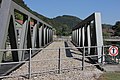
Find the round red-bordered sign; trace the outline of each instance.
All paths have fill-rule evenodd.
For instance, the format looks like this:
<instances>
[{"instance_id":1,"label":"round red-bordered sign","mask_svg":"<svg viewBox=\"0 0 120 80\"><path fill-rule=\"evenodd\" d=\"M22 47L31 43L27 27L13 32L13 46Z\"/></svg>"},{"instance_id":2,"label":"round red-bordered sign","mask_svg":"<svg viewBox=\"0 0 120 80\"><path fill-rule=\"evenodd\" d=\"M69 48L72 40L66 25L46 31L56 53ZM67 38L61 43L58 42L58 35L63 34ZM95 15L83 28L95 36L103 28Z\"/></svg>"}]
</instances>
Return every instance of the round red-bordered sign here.
<instances>
[{"instance_id":1,"label":"round red-bordered sign","mask_svg":"<svg viewBox=\"0 0 120 80\"><path fill-rule=\"evenodd\" d=\"M118 47L114 46L111 46L109 49L109 54L112 56L117 56L118 54Z\"/></svg>"}]
</instances>

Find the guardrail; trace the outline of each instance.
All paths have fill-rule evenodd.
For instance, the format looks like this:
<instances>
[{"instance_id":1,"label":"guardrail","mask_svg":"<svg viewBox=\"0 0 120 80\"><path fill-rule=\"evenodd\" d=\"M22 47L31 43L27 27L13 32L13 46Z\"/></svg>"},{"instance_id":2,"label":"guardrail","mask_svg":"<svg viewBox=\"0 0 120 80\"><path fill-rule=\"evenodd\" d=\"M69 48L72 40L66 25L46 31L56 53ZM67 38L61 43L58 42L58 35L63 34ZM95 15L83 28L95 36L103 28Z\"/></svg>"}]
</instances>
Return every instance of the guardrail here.
<instances>
[{"instance_id":1,"label":"guardrail","mask_svg":"<svg viewBox=\"0 0 120 80\"><path fill-rule=\"evenodd\" d=\"M118 36L103 36L104 39L120 39L120 37Z\"/></svg>"},{"instance_id":2,"label":"guardrail","mask_svg":"<svg viewBox=\"0 0 120 80\"><path fill-rule=\"evenodd\" d=\"M62 73L62 71L70 69L68 70L70 70L78 68L82 70L84 70L86 66L87 67L94 66L98 65L96 66L104 65L106 62L107 64L106 59L102 59L105 58L107 56L111 57L109 55L108 48L111 46L93 46L89 47L65 47L53 48L49 49L51 48L42 49L44 48L34 49L29 48L31 49L0 49L0 52L13 51L29 51L29 59L27 60L16 62L10 62L0 63L1 66L0 67L4 65L4 66L16 64L24 64L22 65L27 64L25 65L26 70L29 70L21 74L19 73L15 74L10 73L9 75L1 75L0 78L8 78L20 76L26 76L30 79L33 74L36 74L48 72L52 72L60 74ZM47 56L49 58L45 59L40 59L40 58L35 60L33 59L34 57L32 59L32 52L39 51L37 50L41 50L39 54L43 54ZM102 48L102 52L101 55L90 55L90 52L88 52L88 49L95 49L98 48ZM52 51L56 52L55 53L55 57L53 54L54 57L53 58L48 56L48 55L53 53L54 54ZM42 67L46 66L44 67L46 68L38 68L42 66L43 65L38 65L38 63L42 63L47 64ZM96 59L98 59L98 57L101 58L102 62L103 63L98 63ZM75 49L79 49L81 51L80 53L76 52L77 53L73 52L77 50ZM88 58L91 58L94 63L92 61L92 63L88 61L87 62ZM70 55L71 54L77 55L73 57L71 56ZM48 53L44 52L46 51L50 52ZM66 56L62 56L65 54L66 54ZM113 59L113 58L114 57L110 58ZM50 63L52 62L53 64ZM117 59L119 59L118 57ZM34 64L35 62L35 66ZM68 64L69 62L69 66ZM11 70L13 70L12 68ZM23 69L22 71L24 71ZM68 55L69 53L69 56ZM104 60L106 61L103 61ZM77 62L74 62L75 61ZM36 67L33 67L34 66ZM38 70L39 69L41 70Z\"/></svg>"}]
</instances>

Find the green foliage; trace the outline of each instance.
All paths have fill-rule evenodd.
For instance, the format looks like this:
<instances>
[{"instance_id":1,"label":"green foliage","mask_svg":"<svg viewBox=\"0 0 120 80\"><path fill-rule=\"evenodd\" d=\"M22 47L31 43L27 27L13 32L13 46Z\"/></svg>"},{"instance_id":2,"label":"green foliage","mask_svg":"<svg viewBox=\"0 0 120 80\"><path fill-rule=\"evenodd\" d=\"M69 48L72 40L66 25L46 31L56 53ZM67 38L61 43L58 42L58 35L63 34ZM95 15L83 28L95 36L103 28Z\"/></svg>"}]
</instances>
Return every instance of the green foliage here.
<instances>
[{"instance_id":1,"label":"green foliage","mask_svg":"<svg viewBox=\"0 0 120 80\"><path fill-rule=\"evenodd\" d=\"M119 80L120 78L120 72L110 72L108 73L104 73L103 76L102 74L98 80Z\"/></svg>"},{"instance_id":2,"label":"green foliage","mask_svg":"<svg viewBox=\"0 0 120 80\"><path fill-rule=\"evenodd\" d=\"M109 37L113 35L114 33L114 31L112 29L112 25L106 24L102 24L103 34L104 37L103 38ZM110 45L112 43L110 42L104 41L104 45Z\"/></svg>"},{"instance_id":3,"label":"green foliage","mask_svg":"<svg viewBox=\"0 0 120 80\"><path fill-rule=\"evenodd\" d=\"M112 28L112 25L108 24L102 24L102 28L104 29L105 28Z\"/></svg>"},{"instance_id":4,"label":"green foliage","mask_svg":"<svg viewBox=\"0 0 120 80\"><path fill-rule=\"evenodd\" d=\"M72 27L73 27L78 24L78 23L82 20L74 16L64 15L63 16L59 16L55 18L54 17L52 21L54 22L53 26L55 27L58 32L57 33L57 35L61 35L66 36L70 35L72 31ZM58 30L59 30L60 31L58 31Z\"/></svg>"},{"instance_id":5,"label":"green foliage","mask_svg":"<svg viewBox=\"0 0 120 80\"><path fill-rule=\"evenodd\" d=\"M110 36L110 34L106 32L103 32L103 36Z\"/></svg>"},{"instance_id":6,"label":"green foliage","mask_svg":"<svg viewBox=\"0 0 120 80\"><path fill-rule=\"evenodd\" d=\"M56 29L56 33L57 35L61 35L65 36L70 35L72 31L72 27L73 27L81 21L82 20L74 16L62 15L64 16L59 16L55 18L51 19L46 17L42 15L37 13L38 12L33 11L29 8L28 8L26 4L24 4L23 0L12 0L15 2L19 5L21 6L33 14L39 18L52 26ZM18 20L19 18L21 20L23 18L20 14L15 12L15 17L16 15Z\"/></svg>"},{"instance_id":7,"label":"green foliage","mask_svg":"<svg viewBox=\"0 0 120 80\"><path fill-rule=\"evenodd\" d=\"M117 21L115 25L112 27L115 32L114 36L115 35L116 36L120 36L120 21Z\"/></svg>"},{"instance_id":8,"label":"green foliage","mask_svg":"<svg viewBox=\"0 0 120 80\"><path fill-rule=\"evenodd\" d=\"M81 23L81 19L78 18L74 16L65 15L56 17L56 18L51 19L46 17L42 15L37 13L38 12L33 11L28 7L27 6L24 2L23 0L12 0L15 2L19 5L27 10L39 18L52 26L56 29L56 33L57 35L61 35L65 36L70 35L72 31L72 27L73 27L79 23L80 21ZM116 22L116 24L112 27L112 26L108 24L104 24L102 25L103 29L106 29L107 30L108 28L114 28L115 32L116 33L114 34L119 36L120 34L119 30L120 32L120 21ZM109 31L103 31L103 36L111 36L111 33ZM15 16L17 16L17 19L23 19L22 15L21 15L17 13L15 13Z\"/></svg>"},{"instance_id":9,"label":"green foliage","mask_svg":"<svg viewBox=\"0 0 120 80\"><path fill-rule=\"evenodd\" d=\"M111 33L112 29L112 25L106 24L102 24L103 34L103 36L107 36L105 37L113 35L112 31Z\"/></svg>"},{"instance_id":10,"label":"green foliage","mask_svg":"<svg viewBox=\"0 0 120 80\"><path fill-rule=\"evenodd\" d=\"M59 16L55 18L51 19L46 17L42 15L37 13L38 12L33 11L29 8L28 8L26 4L24 4L23 0L12 0L14 1L19 5L21 6L33 14L39 18L52 26L56 29L56 34L59 35L67 36L71 34L72 30L72 26L73 27L81 21L82 20L74 16L62 15L64 16ZM18 17L16 18L21 20L23 18L20 14L16 13L15 12L15 16L16 16Z\"/></svg>"},{"instance_id":11,"label":"green foliage","mask_svg":"<svg viewBox=\"0 0 120 80\"><path fill-rule=\"evenodd\" d=\"M59 16L55 18L52 19L63 24L67 24L67 27L68 25L71 29L73 27L80 22L81 22L81 19L78 18L74 16L64 15L63 16Z\"/></svg>"},{"instance_id":12,"label":"green foliage","mask_svg":"<svg viewBox=\"0 0 120 80\"><path fill-rule=\"evenodd\" d=\"M18 20L23 20L23 15L19 14L21 13L15 12L14 15L15 13L15 18Z\"/></svg>"}]
</instances>

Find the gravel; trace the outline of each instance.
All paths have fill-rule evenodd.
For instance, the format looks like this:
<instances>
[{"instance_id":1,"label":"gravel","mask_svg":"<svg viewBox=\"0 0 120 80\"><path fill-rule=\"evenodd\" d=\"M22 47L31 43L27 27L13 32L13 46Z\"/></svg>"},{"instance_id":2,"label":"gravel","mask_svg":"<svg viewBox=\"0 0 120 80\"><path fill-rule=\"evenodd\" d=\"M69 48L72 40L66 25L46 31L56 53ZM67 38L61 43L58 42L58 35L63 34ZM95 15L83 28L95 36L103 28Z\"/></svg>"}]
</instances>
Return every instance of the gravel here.
<instances>
[{"instance_id":1,"label":"gravel","mask_svg":"<svg viewBox=\"0 0 120 80\"><path fill-rule=\"evenodd\" d=\"M86 67L85 67L84 71L81 70L81 66L82 64L81 59L82 61L81 54L76 48L68 49L69 50L62 49L60 50L61 62L60 60L61 66L60 65L61 72L62 73L58 74L58 63L59 47L64 47L66 46L64 41L56 41L58 42L54 42L41 51L36 55L32 58L32 70L31 68L32 72L32 76L31 80L95 80L103 73L94 66ZM22 75L28 73L28 63L23 64L19 69L18 69L14 71L10 74L8 75L10 76L12 76L20 74L23 76L14 77L10 78L5 78L2 80L28 80L27 77L28 76ZM68 47L74 47L71 42L66 42ZM90 65L90 64L88 59L85 59L85 65ZM48 48L52 49L53 48L57 50L48 50ZM37 62L34 61L37 60Z\"/></svg>"}]
</instances>

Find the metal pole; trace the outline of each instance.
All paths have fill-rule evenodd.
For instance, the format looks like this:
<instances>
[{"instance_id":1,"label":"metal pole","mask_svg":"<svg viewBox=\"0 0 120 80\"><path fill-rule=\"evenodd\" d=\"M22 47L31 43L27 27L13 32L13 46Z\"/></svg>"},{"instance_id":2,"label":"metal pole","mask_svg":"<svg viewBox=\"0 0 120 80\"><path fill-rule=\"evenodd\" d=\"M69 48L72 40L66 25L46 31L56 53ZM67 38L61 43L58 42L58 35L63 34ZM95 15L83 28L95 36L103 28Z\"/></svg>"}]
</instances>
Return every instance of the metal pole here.
<instances>
[{"instance_id":1,"label":"metal pole","mask_svg":"<svg viewBox=\"0 0 120 80\"><path fill-rule=\"evenodd\" d=\"M82 62L82 70L84 70L84 66L85 58L85 47L83 47L83 51Z\"/></svg>"},{"instance_id":2,"label":"metal pole","mask_svg":"<svg viewBox=\"0 0 120 80\"><path fill-rule=\"evenodd\" d=\"M119 61L120 55L119 56L120 53L118 53L118 63L119 65Z\"/></svg>"},{"instance_id":3,"label":"metal pole","mask_svg":"<svg viewBox=\"0 0 120 80\"><path fill-rule=\"evenodd\" d=\"M30 49L29 60L29 79L31 79L31 47Z\"/></svg>"},{"instance_id":4,"label":"metal pole","mask_svg":"<svg viewBox=\"0 0 120 80\"><path fill-rule=\"evenodd\" d=\"M101 59L102 57L101 61L103 66L104 62L103 63L104 59L104 46L102 46L102 54Z\"/></svg>"},{"instance_id":5,"label":"metal pole","mask_svg":"<svg viewBox=\"0 0 120 80\"><path fill-rule=\"evenodd\" d=\"M58 74L62 73L61 72L60 67L61 67L60 62L60 49L59 47L59 52L58 59L59 57L58 64Z\"/></svg>"}]
</instances>

